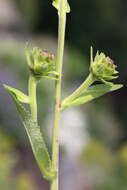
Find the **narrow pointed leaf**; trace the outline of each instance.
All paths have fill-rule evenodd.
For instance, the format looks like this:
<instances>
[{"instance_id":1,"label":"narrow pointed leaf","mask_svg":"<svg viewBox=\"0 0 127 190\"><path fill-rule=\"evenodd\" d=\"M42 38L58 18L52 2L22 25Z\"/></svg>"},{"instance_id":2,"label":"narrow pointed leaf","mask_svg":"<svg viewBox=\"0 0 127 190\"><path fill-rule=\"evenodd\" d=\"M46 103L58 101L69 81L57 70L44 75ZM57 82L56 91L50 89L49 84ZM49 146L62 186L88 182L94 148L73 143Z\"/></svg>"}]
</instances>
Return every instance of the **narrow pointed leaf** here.
<instances>
[{"instance_id":1,"label":"narrow pointed leaf","mask_svg":"<svg viewBox=\"0 0 127 190\"><path fill-rule=\"evenodd\" d=\"M116 84L109 85L105 84L98 84L100 85L95 85L90 87L86 90L78 97L71 102L67 102L64 104L62 106L63 110L66 107L79 105L82 104L92 101L92 100L101 96L109 92L117 90L123 87L123 85L119 84L114 85Z\"/></svg>"},{"instance_id":2,"label":"narrow pointed leaf","mask_svg":"<svg viewBox=\"0 0 127 190\"><path fill-rule=\"evenodd\" d=\"M40 128L37 123L33 121L30 114L19 102L17 98L14 93L7 88L7 89L12 97L13 99L19 114L20 114L21 119L27 133L32 149L35 157L40 169L43 174L43 177L47 179L47 180L51 180L56 176L56 172L51 170L51 162L49 154L45 143L41 132L40 129Z\"/></svg>"},{"instance_id":3,"label":"narrow pointed leaf","mask_svg":"<svg viewBox=\"0 0 127 190\"><path fill-rule=\"evenodd\" d=\"M26 95L20 91L16 89L11 87L12 86L4 85L5 90L6 89L12 93L13 93L13 94L17 99L19 101L23 103L25 103L29 104L30 102L30 98Z\"/></svg>"}]
</instances>

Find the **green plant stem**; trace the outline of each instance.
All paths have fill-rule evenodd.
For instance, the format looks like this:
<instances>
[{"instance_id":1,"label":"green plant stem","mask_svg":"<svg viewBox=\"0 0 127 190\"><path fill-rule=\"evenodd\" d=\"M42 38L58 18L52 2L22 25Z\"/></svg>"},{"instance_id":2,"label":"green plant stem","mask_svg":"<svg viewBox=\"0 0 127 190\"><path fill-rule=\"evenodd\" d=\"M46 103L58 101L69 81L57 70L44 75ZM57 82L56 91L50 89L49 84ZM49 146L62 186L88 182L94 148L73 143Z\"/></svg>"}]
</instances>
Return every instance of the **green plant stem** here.
<instances>
[{"instance_id":1,"label":"green plant stem","mask_svg":"<svg viewBox=\"0 0 127 190\"><path fill-rule=\"evenodd\" d=\"M65 1L63 0L60 1L59 17L59 21L58 38L58 42L57 59L57 68L56 70L59 74L59 79L60 80L56 81L56 92L55 109L54 121L53 136L52 153L52 169L56 171L57 172L57 176L54 179L51 184L51 190L58 190L59 188L59 139L58 141L59 135L59 126L60 116L61 98L61 91L62 73L63 58L64 50L64 45L65 37L66 19L66 12L64 8L65 6Z\"/></svg>"},{"instance_id":2,"label":"green plant stem","mask_svg":"<svg viewBox=\"0 0 127 190\"><path fill-rule=\"evenodd\" d=\"M64 109L64 104L66 108L66 103L68 103L74 100L75 99L86 89L94 82L95 82L95 80L94 76L90 73L86 79L76 91L75 91L63 101L61 109Z\"/></svg>"},{"instance_id":3,"label":"green plant stem","mask_svg":"<svg viewBox=\"0 0 127 190\"><path fill-rule=\"evenodd\" d=\"M30 104L31 114L32 118L36 123L37 121L37 105L36 94L36 90L37 82L35 78L31 75L30 74L29 81L29 90Z\"/></svg>"}]
</instances>

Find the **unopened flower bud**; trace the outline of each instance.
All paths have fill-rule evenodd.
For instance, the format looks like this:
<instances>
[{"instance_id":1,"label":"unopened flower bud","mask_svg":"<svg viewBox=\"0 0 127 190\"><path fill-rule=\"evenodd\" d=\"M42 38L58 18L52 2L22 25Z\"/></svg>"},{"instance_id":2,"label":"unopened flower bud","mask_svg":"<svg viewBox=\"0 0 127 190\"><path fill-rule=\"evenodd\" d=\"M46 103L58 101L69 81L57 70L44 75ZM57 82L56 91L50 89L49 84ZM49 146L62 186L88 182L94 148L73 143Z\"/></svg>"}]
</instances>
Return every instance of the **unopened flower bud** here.
<instances>
[{"instance_id":1,"label":"unopened flower bud","mask_svg":"<svg viewBox=\"0 0 127 190\"><path fill-rule=\"evenodd\" d=\"M57 75L56 68L56 64L54 59L54 55L50 53L47 51L43 51L40 49L36 47L31 50L30 50L27 48L26 52L27 62L30 69L30 70L35 77L37 78L46 77L47 75L47 78L50 74Z\"/></svg>"},{"instance_id":2,"label":"unopened flower bud","mask_svg":"<svg viewBox=\"0 0 127 190\"><path fill-rule=\"evenodd\" d=\"M96 79L101 81L106 82L106 81L114 79L118 77L118 76L115 75L119 72L116 70L117 66L113 63L113 60L111 59L103 53L100 53L99 55L98 51L94 59L91 64L90 69L91 72Z\"/></svg>"}]
</instances>

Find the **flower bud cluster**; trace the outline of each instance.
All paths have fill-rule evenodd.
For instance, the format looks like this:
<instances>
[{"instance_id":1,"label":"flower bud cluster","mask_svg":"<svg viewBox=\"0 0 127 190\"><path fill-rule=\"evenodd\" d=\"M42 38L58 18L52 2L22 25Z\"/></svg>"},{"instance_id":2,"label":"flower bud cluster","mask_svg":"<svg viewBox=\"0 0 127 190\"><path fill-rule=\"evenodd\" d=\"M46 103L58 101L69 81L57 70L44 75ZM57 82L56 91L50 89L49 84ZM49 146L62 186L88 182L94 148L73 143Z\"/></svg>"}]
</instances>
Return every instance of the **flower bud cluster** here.
<instances>
[{"instance_id":1,"label":"flower bud cluster","mask_svg":"<svg viewBox=\"0 0 127 190\"><path fill-rule=\"evenodd\" d=\"M31 50L27 48L26 52L27 62L30 69L30 70L35 77L38 78L49 76L50 74L57 75L56 70L56 64L54 59L54 55L50 53L47 51L42 51L40 48L36 47Z\"/></svg>"},{"instance_id":2,"label":"flower bud cluster","mask_svg":"<svg viewBox=\"0 0 127 190\"><path fill-rule=\"evenodd\" d=\"M103 53L100 53L99 55L98 51L94 59L91 64L90 69L91 72L96 79L101 81L106 82L106 81L114 79L118 77L118 76L115 75L119 72L116 69L117 66L114 64L112 59L111 59Z\"/></svg>"}]
</instances>

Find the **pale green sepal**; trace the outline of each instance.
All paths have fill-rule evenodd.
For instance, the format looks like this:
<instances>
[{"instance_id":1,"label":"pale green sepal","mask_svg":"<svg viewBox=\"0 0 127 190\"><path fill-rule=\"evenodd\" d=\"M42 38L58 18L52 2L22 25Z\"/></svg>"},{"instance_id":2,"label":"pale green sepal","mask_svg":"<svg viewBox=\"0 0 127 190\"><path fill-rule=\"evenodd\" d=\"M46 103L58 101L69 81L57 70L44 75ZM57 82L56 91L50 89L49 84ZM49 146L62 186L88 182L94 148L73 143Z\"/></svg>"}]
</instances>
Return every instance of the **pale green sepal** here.
<instances>
[{"instance_id":1,"label":"pale green sepal","mask_svg":"<svg viewBox=\"0 0 127 190\"><path fill-rule=\"evenodd\" d=\"M20 115L21 119L26 131L29 138L34 155L36 160L43 175L43 177L50 181L51 181L55 178L56 174L56 172L54 171L52 171L51 162L51 160L45 143L39 126L38 126L37 122L33 121L30 114L20 103L14 93L7 88L7 89L12 97L16 106L17 109Z\"/></svg>"},{"instance_id":2,"label":"pale green sepal","mask_svg":"<svg viewBox=\"0 0 127 190\"><path fill-rule=\"evenodd\" d=\"M51 72L47 72L47 74L53 74L57 76L61 75L57 72L55 71L49 71Z\"/></svg>"},{"instance_id":3,"label":"pale green sepal","mask_svg":"<svg viewBox=\"0 0 127 190\"><path fill-rule=\"evenodd\" d=\"M52 4L59 12L60 6L60 0L54 0ZM66 13L70 13L71 9L70 11L70 6L68 2L67 1L68 0L65 0L66 2Z\"/></svg>"},{"instance_id":4,"label":"pale green sepal","mask_svg":"<svg viewBox=\"0 0 127 190\"><path fill-rule=\"evenodd\" d=\"M29 96L26 95L20 91L16 89L11 87L12 86L4 85L3 85L5 89L6 89L12 93L13 93L14 97L15 95L18 100L19 101L23 103L29 104L30 103L30 99Z\"/></svg>"},{"instance_id":5,"label":"pale green sepal","mask_svg":"<svg viewBox=\"0 0 127 190\"><path fill-rule=\"evenodd\" d=\"M43 78L51 80L57 80L58 82L59 78L58 78L46 76L43 76Z\"/></svg>"},{"instance_id":6,"label":"pale green sepal","mask_svg":"<svg viewBox=\"0 0 127 190\"><path fill-rule=\"evenodd\" d=\"M77 98L71 102L65 102L62 106L62 110L66 108L67 107L71 106L75 106L89 102L96 98L97 98L109 92L117 90L123 87L123 85L119 84L114 84L110 85L106 84L97 84L99 85L95 85L90 87L86 90Z\"/></svg>"}]
</instances>

